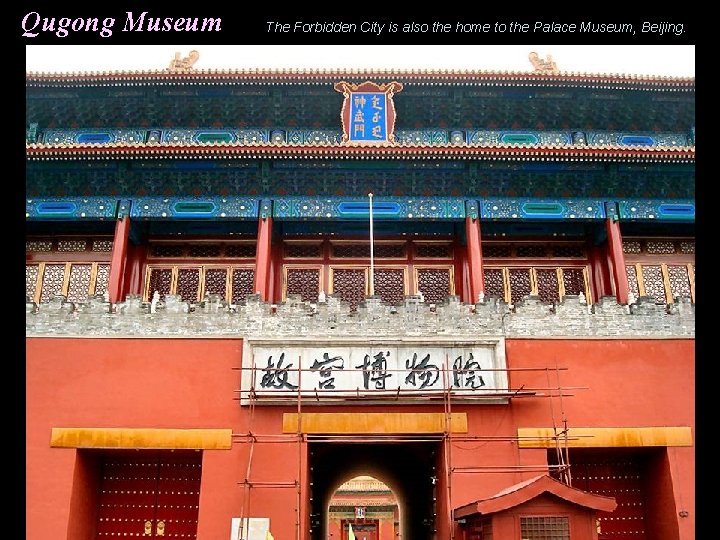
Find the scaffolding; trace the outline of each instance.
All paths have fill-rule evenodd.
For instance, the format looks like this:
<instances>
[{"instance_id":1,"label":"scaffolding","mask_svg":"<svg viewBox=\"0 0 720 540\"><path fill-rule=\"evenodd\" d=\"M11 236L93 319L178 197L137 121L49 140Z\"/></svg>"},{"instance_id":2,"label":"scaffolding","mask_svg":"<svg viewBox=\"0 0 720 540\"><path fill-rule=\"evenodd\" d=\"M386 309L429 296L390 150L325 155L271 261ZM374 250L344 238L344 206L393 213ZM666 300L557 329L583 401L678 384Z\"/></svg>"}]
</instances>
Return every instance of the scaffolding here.
<instances>
[{"instance_id":1,"label":"scaffolding","mask_svg":"<svg viewBox=\"0 0 720 540\"><path fill-rule=\"evenodd\" d=\"M469 398L459 394L452 381L449 357L447 353L441 373L442 389L430 391L419 389L397 388L383 392L369 391L357 388L352 392L327 389L308 391L302 388L303 373L311 370L302 366L302 357L298 356L297 368L286 368L297 374L298 387L292 392L276 393L272 395L258 391L258 374L267 368L256 367L253 353L249 366L233 368L241 372L250 372L250 384L248 388L235 390L236 398L247 411L247 433L233 433L233 442L249 444L247 464L244 477L239 483L243 490L243 500L240 512L240 527L237 540L249 540L246 528L250 520L252 493L258 489L295 489L295 540L303 540L303 446L308 443L396 443L441 442L443 449L444 480L447 521L450 532L450 540L454 539L452 492L454 474L524 473L533 472L543 473L552 472L564 483L571 485L571 478L568 448L570 440L578 440L578 436L570 436L562 398L575 396L574 391L589 389L584 386L561 386L560 372L567 371L568 367L546 367L482 368L482 372L504 372L508 382L506 389L484 389L482 397ZM454 444L465 442L481 442L486 443L532 441L547 441L547 437L531 437L457 434L452 428L452 408L454 403L471 404L497 403L500 398L508 405L512 400L522 398L549 398L549 407L557 464L533 465L514 464L495 466L453 466L452 449ZM324 405L381 404L394 404L442 404L443 428L441 432L423 433L382 433L378 434L348 433L304 433L303 428L303 406L315 407ZM256 444L272 444L295 445L297 456L296 477L286 481L261 481L253 479L253 460ZM258 405L291 405L297 412L297 421L295 433L263 433L255 428L255 413ZM546 373L547 386L529 387L524 384L514 388L510 384L510 374L525 372ZM553 399L559 399L561 419L557 422ZM551 384L551 373L555 373L556 385Z\"/></svg>"}]
</instances>

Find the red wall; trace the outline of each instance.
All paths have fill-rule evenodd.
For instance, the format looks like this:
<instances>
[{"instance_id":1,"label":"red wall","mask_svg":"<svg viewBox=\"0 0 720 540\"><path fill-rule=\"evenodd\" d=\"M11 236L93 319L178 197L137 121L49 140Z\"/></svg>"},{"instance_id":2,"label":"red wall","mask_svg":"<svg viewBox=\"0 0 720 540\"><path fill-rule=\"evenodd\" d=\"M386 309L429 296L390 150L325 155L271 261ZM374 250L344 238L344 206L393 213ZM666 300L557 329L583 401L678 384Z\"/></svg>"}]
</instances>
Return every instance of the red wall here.
<instances>
[{"instance_id":1,"label":"red wall","mask_svg":"<svg viewBox=\"0 0 720 540\"><path fill-rule=\"evenodd\" d=\"M280 434L283 412L297 412L296 407L257 407L251 420L238 402L242 341L238 339L102 339L28 338L26 353L26 526L28 539L91 539L94 510L87 508L96 481L90 462L76 459L76 450L50 448L51 427L231 428L233 433ZM545 449L519 449L515 438L518 427L550 427L566 418L570 427L690 426L694 429L694 340L520 340L506 340L508 367L568 367L558 374L562 387L580 387L564 398L530 397L512 399L512 405L453 405L452 412L468 412L470 436L485 436L493 439L453 440L451 451L452 466L451 507L456 507L494 494L512 484L539 474L548 461ZM231 450L204 450L198 539L228 539L232 516L270 517L274 538L295 538L296 487L252 487L251 506L243 510L243 481L247 472L250 446L237 436ZM667 464L657 464L656 469L673 480L656 480L657 497L647 504L662 511L686 509L690 516L663 529L679 528L678 536L659 531L656 538L691 540L694 527L694 448L669 448ZM306 489L307 481L305 446L264 442L255 444L250 477L253 482L294 482L299 473ZM548 372L511 372L511 387L547 388ZM472 473L462 467L507 467L519 464L538 468L480 474ZM405 412L442 411L442 405L380 407L376 410ZM439 538L446 534L443 479L439 485ZM356 406L337 408L314 408L313 412L360 411ZM551 387L558 384L556 371L549 371ZM307 530L307 517L303 514L303 530Z\"/></svg>"},{"instance_id":2,"label":"red wall","mask_svg":"<svg viewBox=\"0 0 720 540\"><path fill-rule=\"evenodd\" d=\"M76 460L76 450L50 448L51 428L57 427L196 428L232 428L233 433L248 432L248 423L236 398L239 386L241 355L242 341L237 339L94 339L29 338L26 343L26 530L28 539L83 539L92 516L78 516L77 512L88 489L88 482L81 481L84 474L82 460ZM204 450L198 538L229 539L231 518L241 516L243 487L239 484L246 475L249 445L234 444L232 450ZM271 518L271 528L276 538L295 536L294 520L288 520L288 509L295 509L296 489L257 489L252 500L257 506L246 515ZM275 444L254 453L253 476L256 481L276 479L294 480L297 475L297 459L285 459L282 445ZM275 407L270 411L257 410L254 420L256 430L280 432L281 410Z\"/></svg>"}]
</instances>

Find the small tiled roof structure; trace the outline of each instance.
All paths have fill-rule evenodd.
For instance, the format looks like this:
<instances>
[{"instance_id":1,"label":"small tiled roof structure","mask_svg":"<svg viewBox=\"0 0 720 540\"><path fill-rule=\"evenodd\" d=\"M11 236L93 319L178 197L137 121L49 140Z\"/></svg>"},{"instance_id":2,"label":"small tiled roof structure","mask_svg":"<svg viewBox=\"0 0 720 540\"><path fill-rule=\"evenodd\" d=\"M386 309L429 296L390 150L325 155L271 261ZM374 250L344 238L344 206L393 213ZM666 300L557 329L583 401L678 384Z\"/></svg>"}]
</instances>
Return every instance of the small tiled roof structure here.
<instances>
[{"instance_id":1,"label":"small tiled roof structure","mask_svg":"<svg viewBox=\"0 0 720 540\"><path fill-rule=\"evenodd\" d=\"M507 510L529 501L545 493L551 494L570 503L598 511L611 512L615 510L617 504L614 498L594 494L571 487L547 475L540 475L511 486L490 497L459 507L454 510L454 518L459 519L475 515L488 515Z\"/></svg>"}]
</instances>

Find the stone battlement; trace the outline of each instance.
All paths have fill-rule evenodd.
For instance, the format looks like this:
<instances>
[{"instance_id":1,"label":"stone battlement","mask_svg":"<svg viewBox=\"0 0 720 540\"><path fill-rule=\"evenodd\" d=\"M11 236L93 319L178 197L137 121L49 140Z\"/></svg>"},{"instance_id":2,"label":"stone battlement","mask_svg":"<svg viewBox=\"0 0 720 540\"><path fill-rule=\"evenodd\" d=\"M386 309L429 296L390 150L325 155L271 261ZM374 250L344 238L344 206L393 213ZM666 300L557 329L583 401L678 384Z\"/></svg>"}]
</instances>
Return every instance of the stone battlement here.
<instances>
[{"instance_id":1,"label":"stone battlement","mask_svg":"<svg viewBox=\"0 0 720 540\"><path fill-rule=\"evenodd\" d=\"M347 303L331 295L323 302L311 303L302 301L299 295L289 295L285 302L276 305L261 301L258 295L248 296L244 304L229 306L218 297L210 296L196 306L183 302L179 296L168 295L162 302L143 303L139 296L129 295L124 303L111 304L98 295L82 303L67 302L61 295L41 305L26 300L26 336L139 337L186 337L226 336L230 337L331 336L495 336L526 338L695 338L695 306L686 298L679 298L671 305L656 304L652 298L642 296L632 305L619 305L613 297L603 297L595 305L587 305L584 296L566 296L562 302L555 304L542 303L538 297L528 297L512 306L497 298L490 297L474 305L462 304L457 296L451 296L439 305L425 304L420 296L407 296L401 306L384 305L379 297L370 297L353 312Z\"/></svg>"}]
</instances>

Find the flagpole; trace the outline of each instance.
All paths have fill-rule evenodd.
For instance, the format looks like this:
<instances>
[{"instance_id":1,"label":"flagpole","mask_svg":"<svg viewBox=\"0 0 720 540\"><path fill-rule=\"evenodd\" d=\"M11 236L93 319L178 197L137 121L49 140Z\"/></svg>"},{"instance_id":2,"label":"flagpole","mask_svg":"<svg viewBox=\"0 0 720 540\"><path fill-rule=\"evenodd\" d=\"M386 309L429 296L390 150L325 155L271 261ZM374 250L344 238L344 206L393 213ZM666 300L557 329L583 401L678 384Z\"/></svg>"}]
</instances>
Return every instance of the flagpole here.
<instances>
[{"instance_id":1,"label":"flagpole","mask_svg":"<svg viewBox=\"0 0 720 540\"><path fill-rule=\"evenodd\" d=\"M370 296L374 296L374 249L373 216L373 193L368 193L369 201L369 223L370 245L370 268L369 291Z\"/></svg>"}]
</instances>

